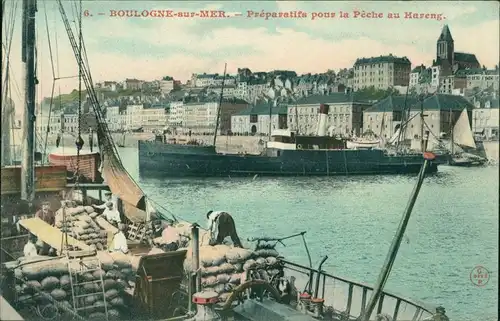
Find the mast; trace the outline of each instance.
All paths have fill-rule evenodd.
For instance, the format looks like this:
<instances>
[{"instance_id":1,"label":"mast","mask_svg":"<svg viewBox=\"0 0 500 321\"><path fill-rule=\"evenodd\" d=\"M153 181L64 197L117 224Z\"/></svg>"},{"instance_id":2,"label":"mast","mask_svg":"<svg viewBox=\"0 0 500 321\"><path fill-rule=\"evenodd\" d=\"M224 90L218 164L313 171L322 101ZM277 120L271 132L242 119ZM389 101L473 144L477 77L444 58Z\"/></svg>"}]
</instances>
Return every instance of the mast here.
<instances>
[{"instance_id":1,"label":"mast","mask_svg":"<svg viewBox=\"0 0 500 321\"><path fill-rule=\"evenodd\" d=\"M401 121L400 130L397 139L396 147L396 151L399 152L401 141L405 139L406 135L406 127L403 128L404 124L403 123L404 120L408 120L410 112L410 107L407 108L407 103L409 91L409 84L405 95L404 106L404 107L401 113ZM391 133L392 131L392 126L391 128Z\"/></svg>"},{"instance_id":2,"label":"mast","mask_svg":"<svg viewBox=\"0 0 500 321\"><path fill-rule=\"evenodd\" d=\"M216 144L218 128L219 128L219 123L220 115L222 107L223 97L223 93L225 84L227 65L227 63L225 63L222 86L221 87L221 91L219 103L217 110L216 125L214 135L213 146L217 145Z\"/></svg>"},{"instance_id":3,"label":"mast","mask_svg":"<svg viewBox=\"0 0 500 321\"><path fill-rule=\"evenodd\" d=\"M451 108L450 107L450 112L449 110L450 116L449 116L451 139L451 153L453 156L454 152L454 136L453 119L452 115L453 116Z\"/></svg>"},{"instance_id":4,"label":"mast","mask_svg":"<svg viewBox=\"0 0 500 321\"><path fill-rule=\"evenodd\" d=\"M403 238L415 203L424 179L429 162L433 160L436 157L431 153L425 152L427 145L427 141L429 133L427 130L426 135L423 140L423 154L424 162L420 170L416 184L413 190L395 235L392 242L384 264L380 273L369 301L361 318L362 321L368 321L376 305L380 298L394 263Z\"/></svg>"},{"instance_id":5,"label":"mast","mask_svg":"<svg viewBox=\"0 0 500 321\"><path fill-rule=\"evenodd\" d=\"M35 112L36 82L37 84L35 65L35 14L37 10L36 5L36 0L23 0L23 33L23 60L25 71L25 106L24 115L24 140L22 153L21 172L21 199L25 200L30 204L33 202L35 189L34 160L35 134L34 130L35 126Z\"/></svg>"},{"instance_id":6,"label":"mast","mask_svg":"<svg viewBox=\"0 0 500 321\"><path fill-rule=\"evenodd\" d=\"M423 102L424 100L422 96L420 103L420 129L421 147L421 151L424 152L424 136L423 138L424 130L424 111Z\"/></svg>"},{"instance_id":7,"label":"mast","mask_svg":"<svg viewBox=\"0 0 500 321\"><path fill-rule=\"evenodd\" d=\"M272 109L274 104L274 100L272 98L269 102L269 130L268 128L269 134L269 141L271 141L272 129Z\"/></svg>"},{"instance_id":8,"label":"mast","mask_svg":"<svg viewBox=\"0 0 500 321\"><path fill-rule=\"evenodd\" d=\"M296 131L296 135L300 134L299 133L298 115L298 110L297 101L295 104L295 115Z\"/></svg>"}]
</instances>

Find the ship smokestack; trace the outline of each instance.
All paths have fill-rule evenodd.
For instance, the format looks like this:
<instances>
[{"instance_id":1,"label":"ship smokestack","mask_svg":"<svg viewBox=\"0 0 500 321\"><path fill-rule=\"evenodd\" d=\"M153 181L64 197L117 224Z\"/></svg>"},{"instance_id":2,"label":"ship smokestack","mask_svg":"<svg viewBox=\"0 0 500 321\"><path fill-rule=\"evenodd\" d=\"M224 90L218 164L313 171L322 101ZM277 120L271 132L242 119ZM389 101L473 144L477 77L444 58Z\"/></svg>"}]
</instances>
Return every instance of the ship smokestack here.
<instances>
[{"instance_id":1,"label":"ship smokestack","mask_svg":"<svg viewBox=\"0 0 500 321\"><path fill-rule=\"evenodd\" d=\"M326 136L327 128L326 129L327 121L327 117L329 110L329 105L327 104L320 104L319 115L317 130L317 136Z\"/></svg>"}]
</instances>

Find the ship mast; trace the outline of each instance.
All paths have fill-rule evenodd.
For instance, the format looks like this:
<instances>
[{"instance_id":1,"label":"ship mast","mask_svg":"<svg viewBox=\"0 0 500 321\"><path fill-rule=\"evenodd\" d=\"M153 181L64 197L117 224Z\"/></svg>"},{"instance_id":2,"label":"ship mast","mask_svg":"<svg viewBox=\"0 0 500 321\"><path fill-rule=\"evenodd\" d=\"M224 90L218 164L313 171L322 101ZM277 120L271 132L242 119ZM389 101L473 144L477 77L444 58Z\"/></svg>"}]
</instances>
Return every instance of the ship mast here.
<instances>
[{"instance_id":1,"label":"ship mast","mask_svg":"<svg viewBox=\"0 0 500 321\"><path fill-rule=\"evenodd\" d=\"M454 152L454 136L453 119L452 115L453 116L451 108L450 107L449 114L450 114L449 119L450 126L451 142L451 153L453 156Z\"/></svg>"},{"instance_id":2,"label":"ship mast","mask_svg":"<svg viewBox=\"0 0 500 321\"><path fill-rule=\"evenodd\" d=\"M390 248L383 266L373 290L372 294L360 319L362 321L369 321L371 315L374 310L376 305L380 298L391 271L404 235L415 203L420 191L429 163L436 157L431 153L424 152L427 147L429 131L426 131L423 140L423 152L424 162L420 170L416 184L413 190L395 235L392 241Z\"/></svg>"},{"instance_id":3,"label":"ship mast","mask_svg":"<svg viewBox=\"0 0 500 321\"><path fill-rule=\"evenodd\" d=\"M23 0L23 43L22 60L24 64L25 72L25 101L24 120L23 124L24 128L24 138L22 154L21 171L21 199L25 200L31 205L34 199L35 189L34 156L34 152L35 134L34 130L35 126L35 109L36 87L37 83L35 65L35 14L37 10L36 4L36 0Z\"/></svg>"},{"instance_id":4,"label":"ship mast","mask_svg":"<svg viewBox=\"0 0 500 321\"><path fill-rule=\"evenodd\" d=\"M218 108L217 107L216 125L214 135L213 146L216 146L217 134L219 126L220 115L222 107L223 97L223 93L225 84L227 65L227 63L225 63L224 73L223 78L223 82L222 82L220 98Z\"/></svg>"}]
</instances>

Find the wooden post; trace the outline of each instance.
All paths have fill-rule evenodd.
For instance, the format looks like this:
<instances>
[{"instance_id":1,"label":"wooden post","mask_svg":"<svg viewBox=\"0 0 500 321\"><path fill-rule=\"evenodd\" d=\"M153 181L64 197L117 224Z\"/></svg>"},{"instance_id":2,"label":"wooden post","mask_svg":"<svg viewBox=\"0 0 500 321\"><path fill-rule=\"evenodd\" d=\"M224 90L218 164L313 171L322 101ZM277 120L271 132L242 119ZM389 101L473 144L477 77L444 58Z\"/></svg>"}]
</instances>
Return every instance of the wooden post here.
<instances>
[{"instance_id":1,"label":"wooden post","mask_svg":"<svg viewBox=\"0 0 500 321\"><path fill-rule=\"evenodd\" d=\"M87 205L87 196L88 198L87 190L86 188L82 188L82 203L83 205Z\"/></svg>"},{"instance_id":2,"label":"wooden post","mask_svg":"<svg viewBox=\"0 0 500 321\"><path fill-rule=\"evenodd\" d=\"M102 203L102 189L100 189L98 191L99 195L99 199Z\"/></svg>"}]
</instances>

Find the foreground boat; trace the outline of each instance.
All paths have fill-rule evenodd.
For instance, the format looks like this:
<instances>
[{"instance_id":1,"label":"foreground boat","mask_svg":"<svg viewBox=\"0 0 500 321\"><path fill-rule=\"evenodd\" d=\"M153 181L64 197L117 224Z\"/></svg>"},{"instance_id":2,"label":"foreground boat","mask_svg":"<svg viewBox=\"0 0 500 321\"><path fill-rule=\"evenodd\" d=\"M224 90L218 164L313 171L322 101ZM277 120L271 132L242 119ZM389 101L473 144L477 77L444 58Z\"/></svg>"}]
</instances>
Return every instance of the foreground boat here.
<instances>
[{"instance_id":1,"label":"foreground boat","mask_svg":"<svg viewBox=\"0 0 500 321\"><path fill-rule=\"evenodd\" d=\"M141 175L155 177L166 177L249 176L258 175L281 176L313 176L397 174L418 173L423 163L421 154L391 154L382 149L348 149L345 139L325 136L326 130L323 119L328 113L328 105L322 104L320 108L320 117L317 136L300 136L291 131L285 130L274 131L262 155L234 154L224 154L216 152L215 146L164 143L160 141L138 141L139 159L139 170ZM441 155L432 161L427 169L428 173L436 172L439 164L445 164L448 160L446 155Z\"/></svg>"}]
</instances>

